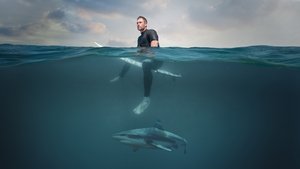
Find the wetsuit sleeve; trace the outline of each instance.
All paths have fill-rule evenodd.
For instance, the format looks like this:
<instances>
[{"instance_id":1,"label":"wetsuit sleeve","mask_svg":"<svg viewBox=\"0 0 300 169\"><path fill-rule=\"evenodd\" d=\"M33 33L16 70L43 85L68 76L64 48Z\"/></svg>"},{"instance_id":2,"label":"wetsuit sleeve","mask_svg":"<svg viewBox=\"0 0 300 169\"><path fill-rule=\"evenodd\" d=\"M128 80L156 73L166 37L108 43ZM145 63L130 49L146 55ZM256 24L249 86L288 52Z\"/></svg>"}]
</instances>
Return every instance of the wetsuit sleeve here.
<instances>
[{"instance_id":1,"label":"wetsuit sleeve","mask_svg":"<svg viewBox=\"0 0 300 169\"><path fill-rule=\"evenodd\" d=\"M157 32L154 30L149 30L148 37L149 42L153 41L154 40L158 40L156 41L160 40L158 38Z\"/></svg>"}]
</instances>

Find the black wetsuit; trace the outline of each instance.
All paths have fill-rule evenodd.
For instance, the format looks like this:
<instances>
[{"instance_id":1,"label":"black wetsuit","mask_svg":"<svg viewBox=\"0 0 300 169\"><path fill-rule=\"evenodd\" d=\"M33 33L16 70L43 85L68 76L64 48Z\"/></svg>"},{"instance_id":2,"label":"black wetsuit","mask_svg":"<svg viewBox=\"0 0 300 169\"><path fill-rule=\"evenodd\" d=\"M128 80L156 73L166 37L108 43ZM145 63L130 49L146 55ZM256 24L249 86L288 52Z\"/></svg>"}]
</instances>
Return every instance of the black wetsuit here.
<instances>
[{"instance_id":1,"label":"black wetsuit","mask_svg":"<svg viewBox=\"0 0 300 169\"><path fill-rule=\"evenodd\" d=\"M138 42L137 47L151 47L151 41L156 40L158 41L158 36L155 30L151 29L147 30L141 33L141 34L138 38Z\"/></svg>"},{"instance_id":2,"label":"black wetsuit","mask_svg":"<svg viewBox=\"0 0 300 169\"><path fill-rule=\"evenodd\" d=\"M143 61L142 65L144 76L144 97L149 97L151 89L153 76L152 74L152 70L155 70L162 66L160 65L164 62L156 60L152 58L148 58ZM158 41L158 36L155 30L150 29L141 33L141 34L138 38L138 42L137 47L151 47L151 41L156 40ZM122 78L126 74L130 67L130 64L126 63L123 68L120 74L118 75Z\"/></svg>"}]
</instances>

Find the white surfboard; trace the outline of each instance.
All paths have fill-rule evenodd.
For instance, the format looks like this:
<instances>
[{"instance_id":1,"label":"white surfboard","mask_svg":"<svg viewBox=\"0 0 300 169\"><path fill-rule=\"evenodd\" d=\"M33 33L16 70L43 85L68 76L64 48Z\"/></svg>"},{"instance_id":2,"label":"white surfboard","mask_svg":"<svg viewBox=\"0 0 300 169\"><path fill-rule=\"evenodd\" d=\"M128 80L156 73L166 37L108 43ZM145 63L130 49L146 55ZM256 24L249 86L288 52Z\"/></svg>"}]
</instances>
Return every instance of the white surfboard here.
<instances>
[{"instance_id":1,"label":"white surfboard","mask_svg":"<svg viewBox=\"0 0 300 169\"><path fill-rule=\"evenodd\" d=\"M165 70L161 69L156 69L158 70L153 71L164 75L166 75L178 78L183 76L179 74L175 74ZM122 60L128 63L136 66L142 68L142 62L140 62L130 58L119 58ZM104 47L96 42L93 42L99 47Z\"/></svg>"}]
</instances>

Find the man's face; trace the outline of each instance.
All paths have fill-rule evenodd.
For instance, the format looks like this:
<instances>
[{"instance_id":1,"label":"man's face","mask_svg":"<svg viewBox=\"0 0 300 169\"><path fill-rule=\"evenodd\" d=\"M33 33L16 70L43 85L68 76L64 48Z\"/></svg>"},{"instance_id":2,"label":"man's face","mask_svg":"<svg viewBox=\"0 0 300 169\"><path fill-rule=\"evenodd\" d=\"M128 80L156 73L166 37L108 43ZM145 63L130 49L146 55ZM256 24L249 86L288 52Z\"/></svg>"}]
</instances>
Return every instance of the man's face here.
<instances>
[{"instance_id":1,"label":"man's face","mask_svg":"<svg viewBox=\"0 0 300 169\"><path fill-rule=\"evenodd\" d=\"M142 32L147 28L147 24L145 22L142 18L139 18L137 21L137 29L141 32Z\"/></svg>"}]
</instances>

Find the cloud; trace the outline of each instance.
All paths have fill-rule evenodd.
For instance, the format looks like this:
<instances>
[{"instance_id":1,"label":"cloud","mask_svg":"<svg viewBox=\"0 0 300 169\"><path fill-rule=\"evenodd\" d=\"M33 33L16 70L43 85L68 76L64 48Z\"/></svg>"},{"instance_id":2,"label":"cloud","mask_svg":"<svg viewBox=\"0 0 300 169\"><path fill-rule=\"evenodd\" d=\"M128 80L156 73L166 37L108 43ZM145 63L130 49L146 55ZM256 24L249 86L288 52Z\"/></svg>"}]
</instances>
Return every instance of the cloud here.
<instances>
[{"instance_id":1,"label":"cloud","mask_svg":"<svg viewBox=\"0 0 300 169\"><path fill-rule=\"evenodd\" d=\"M0 26L0 35L8 37L14 37L28 35L33 35L38 31L46 28L46 25L42 23L32 23L34 24L29 24L18 26Z\"/></svg>"},{"instance_id":2,"label":"cloud","mask_svg":"<svg viewBox=\"0 0 300 169\"><path fill-rule=\"evenodd\" d=\"M127 42L123 40L115 39L111 39L107 42L107 46L118 47L128 46L129 45L128 42Z\"/></svg>"},{"instance_id":3,"label":"cloud","mask_svg":"<svg viewBox=\"0 0 300 169\"><path fill-rule=\"evenodd\" d=\"M41 16L40 20L36 20L31 23L20 24L12 26L0 26L0 35L8 37L27 36L32 36L36 34L39 34L39 32L44 32L45 34L52 28L53 22L58 24L64 29L69 32L74 33L83 33L95 30L94 26L78 18L70 12L66 10L59 8L58 8L51 11L50 10L46 16L46 17ZM99 29L102 27L98 26L97 28ZM106 28L103 25L102 29Z\"/></svg>"},{"instance_id":4,"label":"cloud","mask_svg":"<svg viewBox=\"0 0 300 169\"><path fill-rule=\"evenodd\" d=\"M47 16L48 19L59 20L61 20L65 18L66 16L65 12L61 9L59 8L57 9L56 9L52 11L49 12Z\"/></svg>"},{"instance_id":5,"label":"cloud","mask_svg":"<svg viewBox=\"0 0 300 169\"><path fill-rule=\"evenodd\" d=\"M57 6L58 3L57 0L52 1L32 0L0 0L0 35L1 37L0 42L15 41L21 42L22 41L30 43L28 40L34 39L35 42L37 42L36 39L40 39L40 43L45 41L40 38L42 38L41 34L43 35L47 33L52 26L44 17L46 12L50 9ZM40 35L41 37L36 37Z\"/></svg>"},{"instance_id":6,"label":"cloud","mask_svg":"<svg viewBox=\"0 0 300 169\"><path fill-rule=\"evenodd\" d=\"M106 29L106 25L105 25L101 23L94 23L92 22L87 25L87 26L89 30L90 31L94 33L99 33L100 34L104 33L105 29Z\"/></svg>"},{"instance_id":7,"label":"cloud","mask_svg":"<svg viewBox=\"0 0 300 169\"><path fill-rule=\"evenodd\" d=\"M87 18L81 17L75 11L74 13L74 9L58 8L56 10L50 11L46 17L46 18L55 22L59 24L65 29L70 32L75 33L84 33L93 32L100 33L104 31L106 27L105 26L104 24L98 23L94 23L88 20L85 19Z\"/></svg>"},{"instance_id":8,"label":"cloud","mask_svg":"<svg viewBox=\"0 0 300 169\"><path fill-rule=\"evenodd\" d=\"M149 1L145 1L141 3L141 7L142 6L144 10L152 11L152 12L156 10L164 9L168 9L167 8L170 2L170 0L153 0Z\"/></svg>"},{"instance_id":9,"label":"cloud","mask_svg":"<svg viewBox=\"0 0 300 169\"><path fill-rule=\"evenodd\" d=\"M125 16L136 17L140 15L146 15L144 16L151 15L159 15L160 11L165 9L170 0L154 0L150 1L130 0L99 0L101 1L95 0L63 0L66 4L71 5L89 10L95 11L95 12L109 15L118 13L117 14Z\"/></svg>"},{"instance_id":10,"label":"cloud","mask_svg":"<svg viewBox=\"0 0 300 169\"><path fill-rule=\"evenodd\" d=\"M233 28L239 26L246 26L261 18L263 18L271 14L277 8L278 0L230 0L216 1L215 1L191 3L189 7L189 11L188 16L191 20L196 22L198 24L211 27L215 29L222 29Z\"/></svg>"},{"instance_id":11,"label":"cloud","mask_svg":"<svg viewBox=\"0 0 300 169\"><path fill-rule=\"evenodd\" d=\"M69 31L74 33L78 33L87 32L88 30L88 28L83 24L79 22L77 22L76 18L77 17L71 14L72 13L67 13L66 9L58 8L56 10L50 11L46 17L46 18L55 22L59 24L65 29Z\"/></svg>"},{"instance_id":12,"label":"cloud","mask_svg":"<svg viewBox=\"0 0 300 169\"><path fill-rule=\"evenodd\" d=\"M38 3L40 3L44 0L18 0L19 3L26 5L34 5Z\"/></svg>"},{"instance_id":13,"label":"cloud","mask_svg":"<svg viewBox=\"0 0 300 169\"><path fill-rule=\"evenodd\" d=\"M17 2L26 6L26 11L30 9L33 11L35 11L30 14L24 13L21 9L19 15L17 8L11 17L9 21L2 16L0 16L0 43L16 42L19 43L35 43L48 44L48 42L52 44L74 44L74 39L77 39L76 42L80 42L77 37L86 38L83 36L90 37L97 35L95 34L100 35L104 33L106 29L106 25L99 21L95 21L81 16L80 12L75 8L67 8L63 6L55 8L53 8L50 4L50 8L43 11L33 10L34 8L38 8L37 4L33 4L34 1L23 0L22 2L21 0ZM34 18L29 17L32 15L39 16ZM0 10L0 15L2 11L4 10ZM34 0L37 2L39 0Z\"/></svg>"},{"instance_id":14,"label":"cloud","mask_svg":"<svg viewBox=\"0 0 300 169\"><path fill-rule=\"evenodd\" d=\"M78 7L91 10L96 11L100 13L111 13L118 12L122 13L127 9L132 7L137 5L135 5L137 1L135 0L131 1L123 0L125 1L113 0L103 0L99 1L87 0L62 0L66 3Z\"/></svg>"},{"instance_id":15,"label":"cloud","mask_svg":"<svg viewBox=\"0 0 300 169\"><path fill-rule=\"evenodd\" d=\"M10 27L0 27L0 35L7 36L19 36L21 33L20 28Z\"/></svg>"},{"instance_id":16,"label":"cloud","mask_svg":"<svg viewBox=\"0 0 300 169\"><path fill-rule=\"evenodd\" d=\"M300 15L300 0L188 0L184 1L178 0L76 0L53 0L49 1L41 0L0 0L0 43L13 42L48 44L85 45L95 41L105 45L116 46L136 46L136 38L140 35L135 26L135 20L137 16L142 15L148 18L150 28L156 29L160 37L161 46L233 46L257 44L282 45L300 45L300 35L298 30L300 23L296 22Z\"/></svg>"}]
</instances>

